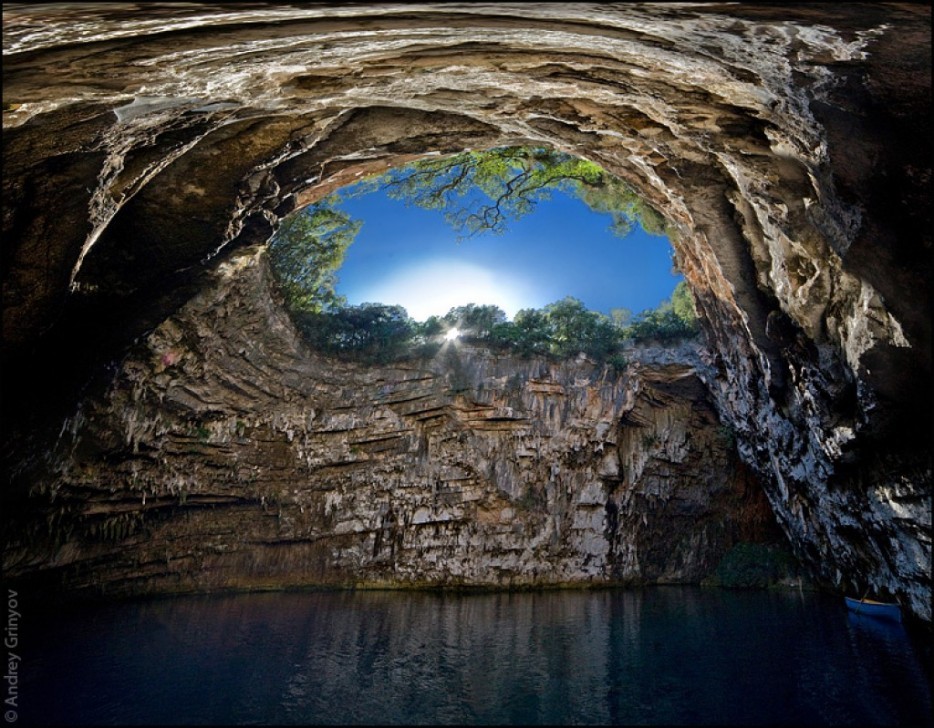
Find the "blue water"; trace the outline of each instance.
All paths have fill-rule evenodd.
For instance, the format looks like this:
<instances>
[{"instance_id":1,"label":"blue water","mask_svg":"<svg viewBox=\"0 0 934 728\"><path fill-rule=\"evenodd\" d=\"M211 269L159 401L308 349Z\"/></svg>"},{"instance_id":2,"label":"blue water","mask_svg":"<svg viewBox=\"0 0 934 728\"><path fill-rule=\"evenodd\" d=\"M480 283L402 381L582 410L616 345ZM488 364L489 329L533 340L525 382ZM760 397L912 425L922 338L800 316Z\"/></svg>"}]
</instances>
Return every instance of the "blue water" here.
<instances>
[{"instance_id":1,"label":"blue water","mask_svg":"<svg viewBox=\"0 0 934 728\"><path fill-rule=\"evenodd\" d=\"M52 616L24 614L19 638L22 657L19 723L97 724L688 724L931 725L931 692L922 657L902 626L849 615L839 599L820 594L747 592L661 586L652 589L465 595L429 593L293 593L175 598L87 607Z\"/></svg>"}]
</instances>

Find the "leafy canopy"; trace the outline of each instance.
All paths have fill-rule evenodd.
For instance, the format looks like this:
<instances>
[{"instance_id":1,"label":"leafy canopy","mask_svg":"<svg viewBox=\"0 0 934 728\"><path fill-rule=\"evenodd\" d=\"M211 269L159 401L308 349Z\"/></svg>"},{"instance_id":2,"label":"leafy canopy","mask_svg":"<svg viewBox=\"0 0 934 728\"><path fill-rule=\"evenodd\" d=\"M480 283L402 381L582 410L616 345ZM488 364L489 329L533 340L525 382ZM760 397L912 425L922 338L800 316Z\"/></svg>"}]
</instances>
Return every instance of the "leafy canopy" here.
<instances>
[{"instance_id":1,"label":"leafy canopy","mask_svg":"<svg viewBox=\"0 0 934 728\"><path fill-rule=\"evenodd\" d=\"M285 219L269 246L271 268L290 314L309 344L325 353L364 361L385 362L416 356L431 356L439 350L445 332L455 326L465 339L528 356L569 357L582 353L621 368L625 363L619 349L626 339L670 341L697 333L696 313L690 291L682 281L667 302L634 318L627 309L614 309L609 316L587 310L582 302L570 296L539 309L521 309L510 323L499 307L472 303L451 309L444 317L433 316L421 324L412 320L403 307L371 303L350 307L335 291L337 271L363 224L338 208L344 193L338 193ZM389 196L423 208L443 210L449 224L468 238L483 232L502 233L508 221L521 218L557 190L577 196L594 211L611 215L611 231L624 237L637 222L649 233L667 234L665 219L626 185L594 163L546 148L505 147L419 161L365 180L349 195L362 195L382 186Z\"/></svg>"},{"instance_id":2,"label":"leafy canopy","mask_svg":"<svg viewBox=\"0 0 934 728\"><path fill-rule=\"evenodd\" d=\"M557 190L576 196L596 212L610 214L612 232L624 237L637 222L649 233L666 234L665 220L656 210L640 199L630 187L592 162L546 148L504 147L481 151L472 151L441 158L429 158L372 177L356 185L353 192L338 193L286 218L268 247L273 271L289 311L319 313L346 303L335 291L336 275L346 252L363 225L338 208L345 195L359 196L383 187L389 196L423 208L443 210L447 222L466 238L485 232L502 233L508 221L521 218Z\"/></svg>"},{"instance_id":3,"label":"leafy canopy","mask_svg":"<svg viewBox=\"0 0 934 728\"><path fill-rule=\"evenodd\" d=\"M424 159L369 179L353 194L364 194L379 188L386 189L388 196L425 209L442 210L448 223L466 238L486 232L497 234L504 232L508 221L519 219L532 211L537 203L548 199L555 190L576 196L595 212L608 214L612 217L611 231L622 237L630 233L633 223L638 222L651 234L666 234L665 219L646 203L624 182L608 173L595 163L547 148L503 147L480 151L469 151L447 157Z\"/></svg>"},{"instance_id":4,"label":"leafy canopy","mask_svg":"<svg viewBox=\"0 0 934 728\"><path fill-rule=\"evenodd\" d=\"M312 347L324 353L351 360L382 363L405 359L434 356L442 346L445 332L456 327L462 340L521 355L561 359L583 354L598 362L605 362L620 370L626 364L621 350L627 340L667 343L697 335L699 329L690 291L682 280L676 288L676 294L655 309L644 311L631 323L622 325L613 317L589 310L577 298L567 297L541 308L520 310L511 322L498 306L470 304L453 308L443 317L433 316L421 323L412 320L402 307L372 303L334 308L328 311L293 314L294 320ZM684 305L675 305L674 300L682 301Z\"/></svg>"},{"instance_id":5,"label":"leafy canopy","mask_svg":"<svg viewBox=\"0 0 934 728\"><path fill-rule=\"evenodd\" d=\"M361 229L363 221L355 221L334 206L334 199L327 199L286 218L268 246L272 270L289 309L293 311L316 312L344 304L344 300L335 293L336 272L342 264L347 249Z\"/></svg>"}]
</instances>

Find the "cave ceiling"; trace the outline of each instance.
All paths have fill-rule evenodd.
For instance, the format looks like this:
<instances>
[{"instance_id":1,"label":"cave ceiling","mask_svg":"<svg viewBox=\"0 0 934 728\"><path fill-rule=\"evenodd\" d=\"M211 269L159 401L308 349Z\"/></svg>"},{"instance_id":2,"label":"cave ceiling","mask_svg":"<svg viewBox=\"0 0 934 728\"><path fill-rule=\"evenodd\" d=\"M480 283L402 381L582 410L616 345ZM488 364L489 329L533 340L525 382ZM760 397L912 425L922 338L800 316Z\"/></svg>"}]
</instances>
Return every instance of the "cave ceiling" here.
<instances>
[{"instance_id":1,"label":"cave ceiling","mask_svg":"<svg viewBox=\"0 0 934 728\"><path fill-rule=\"evenodd\" d=\"M592 160L631 184L672 223L677 260L697 299L718 378L712 385L721 415L740 435L742 455L772 481L770 500L792 541L816 562L829 550L840 549L839 562L821 567L831 581L840 568L861 568L919 604L930 587L930 460L917 455L929 446L931 401L930 8L907 4L457 4L39 4L4 4L3 392L6 414L18 423L65 416L81 390L134 342L211 282L230 255L266 244L281 217L366 174L422 157L509 144L545 145ZM875 522L908 509L907 522L857 545L837 517L809 522L813 510L851 512L871 490L883 503L868 519Z\"/></svg>"}]
</instances>

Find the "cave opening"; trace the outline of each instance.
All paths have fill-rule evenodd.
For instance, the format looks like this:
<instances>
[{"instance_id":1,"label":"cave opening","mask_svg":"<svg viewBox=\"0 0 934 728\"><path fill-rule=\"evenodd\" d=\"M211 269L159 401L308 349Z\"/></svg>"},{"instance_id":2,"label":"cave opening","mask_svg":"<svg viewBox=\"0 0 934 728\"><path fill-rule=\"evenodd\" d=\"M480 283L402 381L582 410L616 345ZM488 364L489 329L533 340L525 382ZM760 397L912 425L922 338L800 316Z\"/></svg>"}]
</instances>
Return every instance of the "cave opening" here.
<instances>
[{"instance_id":1,"label":"cave opening","mask_svg":"<svg viewBox=\"0 0 934 728\"><path fill-rule=\"evenodd\" d=\"M808 8L735 6L511 6L466 11L426 6L370 12L360 4L323 19L320 6L288 10L296 17L269 25L260 5L232 24L219 6L188 27L167 16L159 33L130 38L118 19L97 8L87 12L107 33L74 36L68 9L42 9L42 22L5 23L4 110L4 215L3 298L4 413L20 428L3 452L19 494L32 486L73 488L70 505L79 515L114 493L138 494L131 466L170 447L187 454L260 430L288 451L305 431L286 417L263 423L198 403L199 378L210 372L208 342L279 395L270 400L260 391L246 411L283 407L311 375L292 369L271 383L261 374L283 351L263 340L276 318L243 321L227 343L211 338L210 323L226 321L243 297L211 311L197 307L222 288L222 274L267 244L277 220L366 174L428 154L533 142L579 152L632 183L667 213L681 236L676 245L710 341L703 369L723 434L760 478L788 538L828 586L860 582L899 599L930 621L930 149L914 142L929 137L930 19L903 7ZM75 407L102 412L115 405L112 430L75 419ZM167 477L142 505L177 503L178 481ZM355 446L354 457L392 451L393 440L376 438ZM45 502L26 515L41 527L51 510ZM505 432L511 415L493 412L484 420ZM560 385L538 382L535 395L560 397ZM199 493L183 504L194 509L218 494ZM238 369L232 379L247 392L256 384ZM51 448L64 438L82 459ZM12 3L4 18L33 12ZM411 445L419 453L432 447L427 438ZM261 53L251 44L265 33Z\"/></svg>"},{"instance_id":2,"label":"cave opening","mask_svg":"<svg viewBox=\"0 0 934 728\"><path fill-rule=\"evenodd\" d=\"M346 354L371 348L376 341L398 353L432 353L447 332L456 331L477 342L530 354L611 356L626 340L655 340L669 345L701 333L693 298L678 268L669 238L674 233L663 216L624 181L591 162L554 149L512 146L427 157L357 181L288 216L269 244L269 260L284 304L308 342L326 352Z\"/></svg>"}]
</instances>

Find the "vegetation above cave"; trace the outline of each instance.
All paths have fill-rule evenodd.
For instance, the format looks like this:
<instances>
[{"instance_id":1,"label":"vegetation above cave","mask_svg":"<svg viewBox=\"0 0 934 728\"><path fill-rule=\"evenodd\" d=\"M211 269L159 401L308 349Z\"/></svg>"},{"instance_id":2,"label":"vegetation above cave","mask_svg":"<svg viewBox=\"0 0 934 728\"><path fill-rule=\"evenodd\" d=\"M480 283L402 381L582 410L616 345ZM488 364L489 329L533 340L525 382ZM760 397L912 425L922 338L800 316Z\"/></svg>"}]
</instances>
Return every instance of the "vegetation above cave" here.
<instances>
[{"instance_id":1,"label":"vegetation above cave","mask_svg":"<svg viewBox=\"0 0 934 728\"><path fill-rule=\"evenodd\" d=\"M502 234L510 220L515 221L532 212L537 204L546 200L555 192L563 192L579 198L595 213L609 214L611 218L610 230L620 237L625 237L636 223L650 234L665 235L669 233L665 218L641 198L629 185L592 162L547 148L504 147L481 151L469 151L446 157L424 159L367 179L357 189L355 194L366 194L379 188L385 189L389 197L426 209L443 211L446 220L463 238L485 233Z\"/></svg>"},{"instance_id":2,"label":"vegetation above cave","mask_svg":"<svg viewBox=\"0 0 934 728\"><path fill-rule=\"evenodd\" d=\"M288 312L308 343L323 353L356 360L382 363L404 358L430 356L439 350L448 331L457 328L460 339L525 356L570 357L580 353L620 368L626 364L619 350L626 340L670 342L698 333L693 297L683 280L667 301L634 317L627 309L614 309L609 316L590 310L577 298L567 297L539 309L521 309L510 322L498 306L474 303L453 308L443 316L432 316L420 323L411 318L403 307L372 302L350 307L335 291L336 273L362 224L338 208L342 197L334 195L287 218L269 245L271 267ZM549 149L508 147L423 160L363 181L352 194L361 195L383 188L390 197L424 208L442 210L448 223L463 237L504 232L507 222L524 216L558 190L577 196L594 212L610 214L613 233L624 238L636 223L657 236L667 233L664 218L621 181L593 163Z\"/></svg>"},{"instance_id":3,"label":"vegetation above cave","mask_svg":"<svg viewBox=\"0 0 934 728\"><path fill-rule=\"evenodd\" d=\"M356 221L335 206L332 199L304 209L284 219L269 247L270 261L277 284L291 313L314 313L341 308L346 302L335 293L336 273L343 261L346 250L356 237L362 225L362 221Z\"/></svg>"},{"instance_id":4,"label":"vegetation above cave","mask_svg":"<svg viewBox=\"0 0 934 728\"><path fill-rule=\"evenodd\" d=\"M643 312L630 322L618 315L611 317L588 309L576 298L568 297L539 309L522 309L510 322L500 307L473 303L453 308L443 316L433 316L422 322L413 321L402 306L370 303L353 306L337 306L325 311L291 311L293 320L307 342L316 350L345 359L376 363L384 363L401 359L434 356L442 346L448 331L456 328L460 340L527 357L536 356L558 359L573 357L581 353L598 362L605 362L620 370L627 364L621 349L627 341L670 343L697 335L699 329L690 292L682 280L671 297L655 309Z\"/></svg>"}]
</instances>

